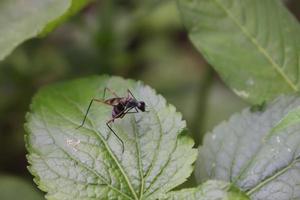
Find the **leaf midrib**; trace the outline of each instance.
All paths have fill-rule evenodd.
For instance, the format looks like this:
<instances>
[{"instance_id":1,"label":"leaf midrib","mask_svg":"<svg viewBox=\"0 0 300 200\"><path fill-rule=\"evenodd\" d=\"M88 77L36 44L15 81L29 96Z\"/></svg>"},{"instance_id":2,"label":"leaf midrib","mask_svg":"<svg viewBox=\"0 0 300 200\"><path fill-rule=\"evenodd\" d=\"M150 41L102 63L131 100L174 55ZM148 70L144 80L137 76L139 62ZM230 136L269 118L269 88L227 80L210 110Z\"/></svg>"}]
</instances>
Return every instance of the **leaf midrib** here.
<instances>
[{"instance_id":1,"label":"leaf midrib","mask_svg":"<svg viewBox=\"0 0 300 200\"><path fill-rule=\"evenodd\" d=\"M261 188L265 185L281 175L289 169L296 163L300 161L300 158L293 158L290 164L289 164L283 168L276 172L268 178L264 179L259 183L247 192L246 194L249 195L253 193L257 190ZM264 146L262 145L259 146L259 147L248 162L247 163L240 172L238 176L237 176L232 180L231 181L232 184L236 184L236 183L245 173L249 168L251 165L255 160L255 159L259 154L262 150Z\"/></svg>"},{"instance_id":2,"label":"leaf midrib","mask_svg":"<svg viewBox=\"0 0 300 200\"><path fill-rule=\"evenodd\" d=\"M81 166L94 174L99 178L109 187L113 190L114 190L122 195L127 198L132 199L128 195L124 193L117 188L116 188L112 185L107 182L102 176L102 175L97 172L93 169L85 165L79 160L72 156L62 147L56 143L54 143L57 147L71 159L75 161ZM47 131L50 137L55 141L55 139L51 133L48 128L48 124L46 122L44 118L44 113L42 109L41 111L41 115L42 119L44 122L45 128ZM93 131L95 130L90 130Z\"/></svg>"},{"instance_id":3,"label":"leaf midrib","mask_svg":"<svg viewBox=\"0 0 300 200\"><path fill-rule=\"evenodd\" d=\"M298 91L298 87L291 81L278 64L274 61L265 48L260 45L256 38L251 35L243 25L239 23L239 21L235 18L233 14L230 10L217 0L214 0L214 1L219 7L225 11L225 12L237 26L237 27L241 29L241 30L245 35L245 36L249 38L250 40L257 48L266 58L269 61L271 65L275 70L285 81L293 91L297 92Z\"/></svg>"},{"instance_id":4,"label":"leaf midrib","mask_svg":"<svg viewBox=\"0 0 300 200\"><path fill-rule=\"evenodd\" d=\"M258 190L270 182L286 172L288 170L293 167L293 165L297 163L298 162L300 162L300 158L299 158L295 160L288 165L271 176L263 181L247 192L246 193L247 196L250 196L251 195Z\"/></svg>"},{"instance_id":5,"label":"leaf midrib","mask_svg":"<svg viewBox=\"0 0 300 200\"><path fill-rule=\"evenodd\" d=\"M135 140L137 152L138 155L137 155L139 170L141 181L140 192L139 199L142 199L143 198L144 186L144 180L142 164L141 157L141 150L140 145L138 139L138 133L135 121L133 123L133 119L132 121L132 125L134 129L135 136Z\"/></svg>"},{"instance_id":6,"label":"leaf midrib","mask_svg":"<svg viewBox=\"0 0 300 200\"><path fill-rule=\"evenodd\" d=\"M138 200L138 198L136 192L135 192L131 183L127 175L120 164L118 160L115 156L113 152L111 150L104 138L102 138L102 135L97 132L94 125L93 121L91 120L89 116L87 116L87 120L89 120L93 128L94 129L91 129L101 141L104 145L106 150L107 150L109 154L116 164L124 178L132 194L134 199L137 200ZM73 100L62 94L61 95L63 98L64 96L64 99L72 104L78 111L84 115L85 114L84 111L82 111L80 106L75 102Z\"/></svg>"}]
</instances>

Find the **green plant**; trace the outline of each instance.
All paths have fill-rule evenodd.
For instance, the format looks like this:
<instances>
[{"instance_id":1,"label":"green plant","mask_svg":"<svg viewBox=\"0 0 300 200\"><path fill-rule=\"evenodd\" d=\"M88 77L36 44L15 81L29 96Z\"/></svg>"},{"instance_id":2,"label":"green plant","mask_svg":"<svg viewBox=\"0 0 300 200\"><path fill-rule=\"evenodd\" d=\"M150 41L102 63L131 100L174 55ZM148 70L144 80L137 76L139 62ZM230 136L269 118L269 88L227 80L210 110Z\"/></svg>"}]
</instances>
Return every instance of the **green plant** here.
<instances>
[{"instance_id":1,"label":"green plant","mask_svg":"<svg viewBox=\"0 0 300 200\"><path fill-rule=\"evenodd\" d=\"M202 183L208 181L198 188L169 192L173 188L185 181L192 171L192 164L195 160L196 152L192 147L193 143L184 130L185 124L173 106L166 104L165 100L151 89L141 83L114 77L110 78L103 76L82 79L47 87L41 90L35 97L31 106L31 111L27 118L26 129L28 133L26 140L29 153L30 170L40 188L47 192L48 199L181 199L199 195L201 199L217 199L221 189L223 198L230 195L230 199L247 199L246 195L255 199L273 199L279 196L285 199L296 198L300 178L298 169L299 161L299 115L300 97L279 97L262 111L253 112L247 109L215 128L213 132L206 135L203 146L199 150L199 154L196 169L197 180ZM111 111L111 107L100 105L94 105L84 128L76 130L85 113L86 107L92 97L102 97L104 87L109 87L121 94L125 94L125 88L130 88L138 99L144 100L150 112L129 116L114 123L114 128L125 143L125 151L123 155L121 144L104 125ZM240 188L245 194L237 191L231 192L233 187ZM214 179L228 181L223 183L213 182Z\"/></svg>"},{"instance_id":2,"label":"green plant","mask_svg":"<svg viewBox=\"0 0 300 200\"><path fill-rule=\"evenodd\" d=\"M192 171L192 164L196 158L196 150L192 149L193 141L184 133L185 123L172 105L167 105L165 100L148 87L141 84L123 80L119 78L93 77L45 88L35 98L31 107L32 112L27 117L26 129L29 133L26 138L28 149L31 153L28 158L31 164L30 171L37 176L36 182L39 186L47 191L49 198L60 199L68 198L73 199L89 198L108 199L156 199L186 180ZM114 129L118 135L124 142L125 152L122 154L122 147L117 138L113 136L105 124L112 107L94 104L85 126L77 130L78 122L82 121L87 105L92 97L101 97L106 86L120 94L124 94L124 88L129 88L137 98L145 101L150 112L134 116L127 116L122 120L117 120L114 125Z\"/></svg>"},{"instance_id":3,"label":"green plant","mask_svg":"<svg viewBox=\"0 0 300 200\"><path fill-rule=\"evenodd\" d=\"M258 104L271 99L282 93L298 92L299 88L300 64L299 63L300 27L298 22L284 6L280 0L214 0L210 1L200 0L177 0L185 24L189 32L190 39L193 43L202 53L207 60L219 73L223 79L233 90L236 94L254 104Z\"/></svg>"},{"instance_id":4,"label":"green plant","mask_svg":"<svg viewBox=\"0 0 300 200\"><path fill-rule=\"evenodd\" d=\"M1 21L0 21L2 28L1 27L0 38L1 36L0 45L1 50L0 53L0 60L2 60L18 45L26 40L39 35L44 35L52 30L61 23L67 18L74 14L91 1L89 0L47 0L43 1L35 0L30 0L25 2L18 0L4 0L0 2L0 15Z\"/></svg>"},{"instance_id":5,"label":"green plant","mask_svg":"<svg viewBox=\"0 0 300 200\"><path fill-rule=\"evenodd\" d=\"M26 118L25 128L27 133L25 137L28 152L29 170L35 176L34 180L40 189L46 192L46 199L130 199L134 200L149 199L200 199L215 200L219 199L240 200L248 199L261 200L291 200L300 198L300 99L298 95L300 70L300 25L279 0L177 0L178 7L192 42L235 93L254 105L220 124L204 137L203 144L196 150L180 113L161 96L148 86L133 80L107 76L94 76L55 84L44 87L33 98L30 110ZM124 154L118 140L107 128L105 124L111 113L111 106L94 104L83 128L75 129L81 122L88 104L91 98L101 97L105 86L115 90L118 94L125 95L126 89L132 90L136 97L146 102L149 113L141 113L126 116L113 124L114 129L124 142L125 146ZM48 0L49 5L33 1L47 10L38 27L33 29L28 25L23 29L16 28L20 33L21 38L9 39L10 28L0 33L7 40L0 40L0 60L18 44L29 37L49 33L58 23L84 6L89 1L59 1L65 5L64 9L54 0ZM197 185L183 190L180 185L186 181L194 170ZM11 11L10 1L3 1L0 5L0 10ZM32 19L24 18L25 23L33 23ZM55 5L54 13L50 5ZM0 15L8 16L4 11ZM195 170L193 165L196 160ZM29 30L30 34L24 34Z\"/></svg>"},{"instance_id":6,"label":"green plant","mask_svg":"<svg viewBox=\"0 0 300 200\"><path fill-rule=\"evenodd\" d=\"M25 137L29 153L28 159L31 164L30 171L36 177L35 181L42 190L46 191L49 199L145 199L172 199L182 195L192 195L198 189L168 193L172 189L185 181L192 171L192 164L195 160L197 151L192 148L193 142L186 134L184 122L173 106L167 105L165 100L160 95L156 95L152 89L140 83L115 77L111 78L103 76L82 79L44 88L36 95L31 106L31 111L27 117L26 129L29 134ZM83 117L88 103L92 97L102 97L105 86L111 88L119 94L125 94L124 88L129 88L137 98L145 101L149 113L142 113L126 117L114 123L114 129L125 143L125 150L124 154L118 139L113 136L105 124L112 108L104 105L94 105L84 128L76 129ZM201 186L200 190L209 190L208 195L212 192L220 190L224 196L231 194L230 186L225 183L211 182ZM239 198L240 193L236 192Z\"/></svg>"}]
</instances>

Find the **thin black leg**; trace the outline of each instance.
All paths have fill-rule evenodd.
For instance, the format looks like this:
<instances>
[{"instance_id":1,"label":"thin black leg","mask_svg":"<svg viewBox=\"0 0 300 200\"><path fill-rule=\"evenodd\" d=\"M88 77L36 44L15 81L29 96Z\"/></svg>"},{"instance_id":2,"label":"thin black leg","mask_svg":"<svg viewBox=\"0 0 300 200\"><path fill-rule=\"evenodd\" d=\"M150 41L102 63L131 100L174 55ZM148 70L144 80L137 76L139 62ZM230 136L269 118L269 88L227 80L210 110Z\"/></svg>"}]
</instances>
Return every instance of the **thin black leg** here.
<instances>
[{"instance_id":1,"label":"thin black leg","mask_svg":"<svg viewBox=\"0 0 300 200\"><path fill-rule=\"evenodd\" d=\"M113 133L118 139L121 143L122 145L122 153L124 153L124 144L122 140L115 132L111 127L109 124L114 121L111 121L114 119L112 119L110 120L106 123L107 126Z\"/></svg>"},{"instance_id":2,"label":"thin black leg","mask_svg":"<svg viewBox=\"0 0 300 200\"><path fill-rule=\"evenodd\" d=\"M93 98L90 102L85 114L83 121L82 121L81 125L80 125L75 129L78 129L83 126L85 122L90 109L94 101L98 102L108 105L110 105L101 100Z\"/></svg>"},{"instance_id":3,"label":"thin black leg","mask_svg":"<svg viewBox=\"0 0 300 200\"><path fill-rule=\"evenodd\" d=\"M123 111L123 112L116 116L116 118L122 118L127 114L138 113L139 111L135 108L137 107L132 107L128 108L128 109ZM133 109L135 109L135 111L133 112L128 112L131 111Z\"/></svg>"},{"instance_id":4,"label":"thin black leg","mask_svg":"<svg viewBox=\"0 0 300 200\"><path fill-rule=\"evenodd\" d=\"M128 112L125 114L130 114L139 113L135 111L134 111L132 112Z\"/></svg>"},{"instance_id":5,"label":"thin black leg","mask_svg":"<svg viewBox=\"0 0 300 200\"><path fill-rule=\"evenodd\" d=\"M130 112L128 111L132 110L132 108L127 110L127 111L124 112L124 116L126 114L139 113L138 109L135 107L134 106L135 111Z\"/></svg>"},{"instance_id":6,"label":"thin black leg","mask_svg":"<svg viewBox=\"0 0 300 200\"><path fill-rule=\"evenodd\" d=\"M123 118L126 114L137 113L138 113L138 110L134 112L128 112L134 108L130 108L126 110L124 110L124 111L120 113L116 116L108 121L106 124L107 126L113 133L118 139L121 142L122 146L122 153L124 153L124 144L122 140L115 132L111 127L112 126L108 125L116 119L119 118Z\"/></svg>"},{"instance_id":7,"label":"thin black leg","mask_svg":"<svg viewBox=\"0 0 300 200\"><path fill-rule=\"evenodd\" d=\"M127 90L128 94L129 94L136 100L137 100L133 94L128 88Z\"/></svg>"},{"instance_id":8,"label":"thin black leg","mask_svg":"<svg viewBox=\"0 0 300 200\"><path fill-rule=\"evenodd\" d=\"M133 94L128 88L127 90L128 94L129 94L136 100L137 100ZM135 107L134 109L138 112L139 112L137 108ZM146 112L150 112L148 111L143 111Z\"/></svg>"},{"instance_id":9,"label":"thin black leg","mask_svg":"<svg viewBox=\"0 0 300 200\"><path fill-rule=\"evenodd\" d=\"M104 90L103 94L103 98L101 99L105 99L106 90L107 91L108 91L116 97L119 97L114 91L107 87L105 87Z\"/></svg>"}]
</instances>

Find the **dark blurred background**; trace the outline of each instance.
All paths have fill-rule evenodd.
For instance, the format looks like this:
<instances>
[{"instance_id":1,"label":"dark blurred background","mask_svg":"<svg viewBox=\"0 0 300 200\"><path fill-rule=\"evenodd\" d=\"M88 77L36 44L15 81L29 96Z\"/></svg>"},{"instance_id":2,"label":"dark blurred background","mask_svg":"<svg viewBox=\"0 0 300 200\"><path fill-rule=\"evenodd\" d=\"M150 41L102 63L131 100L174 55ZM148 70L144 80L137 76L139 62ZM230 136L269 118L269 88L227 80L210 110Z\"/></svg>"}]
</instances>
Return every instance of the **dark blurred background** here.
<instances>
[{"instance_id":1,"label":"dark blurred background","mask_svg":"<svg viewBox=\"0 0 300 200\"><path fill-rule=\"evenodd\" d=\"M26 42L19 47L4 61L0 62L0 200L12 199L5 192L9 193L9 185L20 188L19 196L28 193L28 199L42 199L40 195L35 193L32 178L27 169L26 153L23 139L24 135L23 123L25 114L28 109L32 97L41 86L54 82L86 76L93 74L105 74L116 75L141 80L154 88L166 98L170 104L174 104L186 120L192 136L195 140L197 145L201 143L202 135L220 122L226 119L233 113L239 111L248 104L240 99L224 85L217 75L190 43L181 22L175 1L143 0L99 0L91 4L74 17L44 38L34 39ZM300 0L286 0L286 4L295 15L300 19Z\"/></svg>"}]
</instances>

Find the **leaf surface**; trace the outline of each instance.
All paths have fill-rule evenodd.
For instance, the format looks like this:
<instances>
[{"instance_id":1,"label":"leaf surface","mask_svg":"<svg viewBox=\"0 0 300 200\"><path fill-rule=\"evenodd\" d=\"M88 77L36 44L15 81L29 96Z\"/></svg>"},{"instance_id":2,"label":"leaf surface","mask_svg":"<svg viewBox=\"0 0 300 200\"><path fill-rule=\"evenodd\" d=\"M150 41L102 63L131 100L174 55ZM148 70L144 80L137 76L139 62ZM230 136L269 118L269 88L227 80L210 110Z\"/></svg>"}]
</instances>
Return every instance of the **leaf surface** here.
<instances>
[{"instance_id":1,"label":"leaf surface","mask_svg":"<svg viewBox=\"0 0 300 200\"><path fill-rule=\"evenodd\" d=\"M299 78L300 74L300 27L298 22L282 4L280 0L177 0L185 24L188 30L191 41L207 60L218 72L222 78L233 90L236 94L252 103L261 103L283 93L299 91L300 86L300 82Z\"/></svg>"},{"instance_id":2,"label":"leaf surface","mask_svg":"<svg viewBox=\"0 0 300 200\"><path fill-rule=\"evenodd\" d=\"M265 111L252 113L250 109L246 109L239 114L234 115L227 121L222 123L204 137L204 144L199 150L199 155L196 168L197 180L201 182L208 179L215 179L230 182L234 184L254 200L271 200L278 199L283 200L300 199L300 125L299 121L300 117L300 98L296 96L281 96L266 107Z\"/></svg>"},{"instance_id":3,"label":"leaf surface","mask_svg":"<svg viewBox=\"0 0 300 200\"><path fill-rule=\"evenodd\" d=\"M232 188L230 184L225 182L219 181L210 180L199 186L197 188L185 189L179 190L181 191L170 192L168 197L164 199L167 200L249 200L249 198L247 197L241 192L235 188Z\"/></svg>"},{"instance_id":4,"label":"leaf surface","mask_svg":"<svg viewBox=\"0 0 300 200\"><path fill-rule=\"evenodd\" d=\"M44 34L50 31L69 16L73 14L90 1L88 0L25 0L0 0L0 60L2 60L15 48L20 44L26 40L36 36L43 32Z\"/></svg>"},{"instance_id":5,"label":"leaf surface","mask_svg":"<svg viewBox=\"0 0 300 200\"><path fill-rule=\"evenodd\" d=\"M172 189L186 180L193 170L192 164L195 160L197 152L192 147L194 143L183 131L186 125L181 116L172 105L168 105L163 97L156 94L154 90L140 83L115 77L111 78L104 76L76 80L47 87L43 89L34 97L30 112L27 116L26 128L28 133L26 140L29 153L28 158L31 165L30 170L35 177L36 182L42 190L47 191L47 199L154 199ZM105 123L110 119L112 108L97 102L92 105L85 124L83 128L76 129L82 121L86 110L92 98L102 98L105 86L111 89L121 96L127 96L126 90L130 89L137 99L145 101L148 112L133 114L127 114L123 119L118 119L112 124L112 128L125 144L124 152L122 152L122 146L120 142L108 128ZM106 98L112 98L112 94L107 93Z\"/></svg>"}]
</instances>

